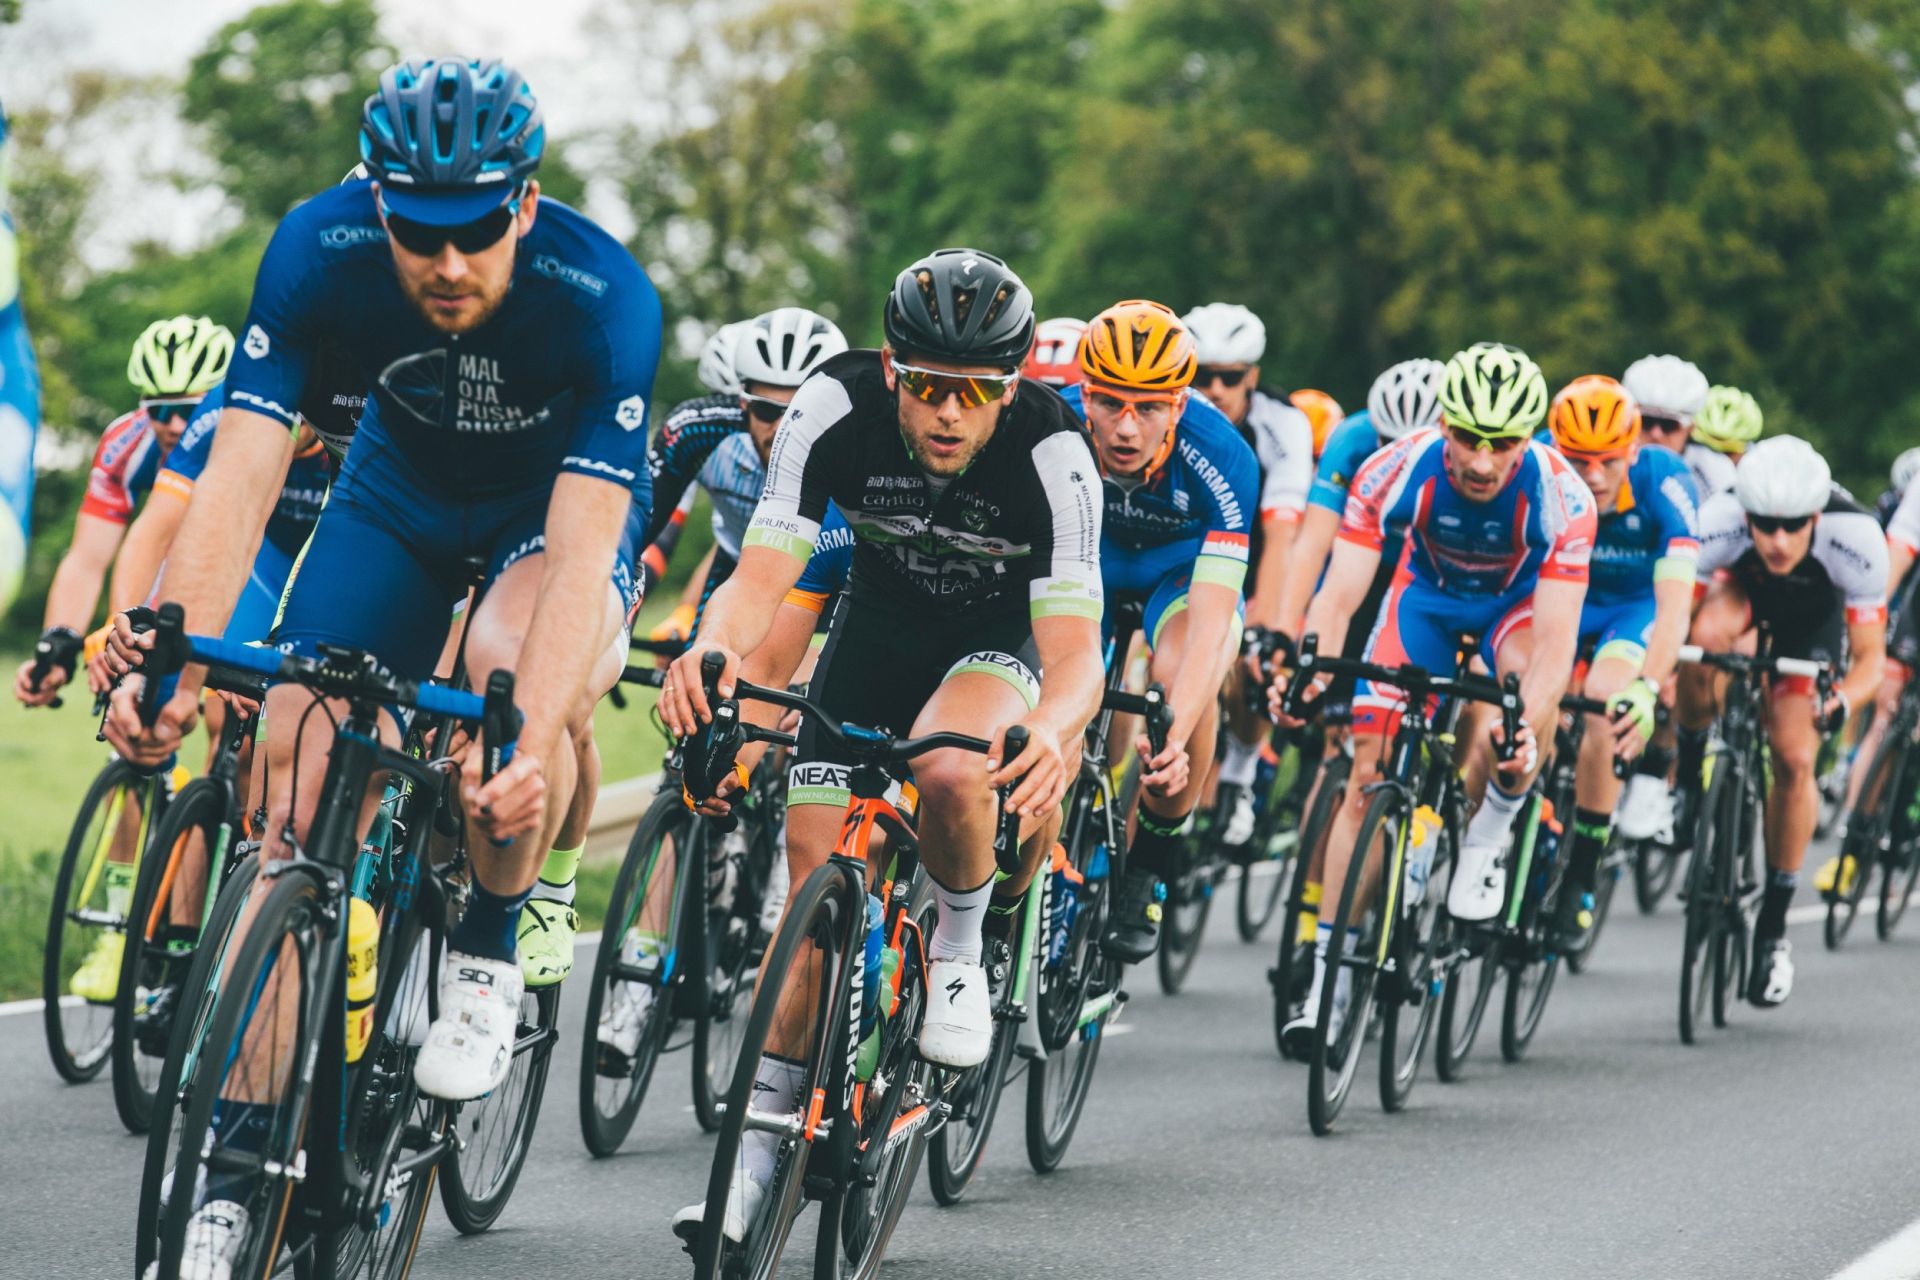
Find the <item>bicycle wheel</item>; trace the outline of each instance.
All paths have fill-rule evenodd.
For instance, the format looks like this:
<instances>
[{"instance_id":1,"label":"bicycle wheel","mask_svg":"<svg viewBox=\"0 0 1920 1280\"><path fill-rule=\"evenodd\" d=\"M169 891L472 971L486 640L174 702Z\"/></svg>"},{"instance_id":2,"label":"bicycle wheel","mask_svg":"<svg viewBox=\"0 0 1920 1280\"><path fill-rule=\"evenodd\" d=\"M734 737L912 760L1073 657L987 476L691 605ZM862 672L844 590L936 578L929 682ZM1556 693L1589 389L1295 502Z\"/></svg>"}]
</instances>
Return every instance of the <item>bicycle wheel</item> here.
<instances>
[{"instance_id":1,"label":"bicycle wheel","mask_svg":"<svg viewBox=\"0 0 1920 1280\"><path fill-rule=\"evenodd\" d=\"M771 1131L774 1119L751 1109L760 1061L767 1049L775 1021L811 996L810 1053L798 1097L805 1103L820 1094L829 1072L828 1062L846 1043L844 984L851 980L848 940L865 910L865 888L842 867L831 862L813 872L794 892L765 965L766 972L789 980L764 984L752 1005L716 1142L705 1203L712 1207L690 1242L696 1278L706 1280L766 1280L777 1271L802 1202L803 1186L815 1135L798 1126ZM739 1244L725 1241L720 1227L735 1174L743 1176L748 1119L755 1118L754 1142L767 1132L776 1145L765 1196Z\"/></svg>"},{"instance_id":2,"label":"bicycle wheel","mask_svg":"<svg viewBox=\"0 0 1920 1280\"><path fill-rule=\"evenodd\" d=\"M904 957L897 1004L879 1026L880 1042L871 1081L857 1086L855 1158L860 1167L844 1191L823 1201L816 1245L816 1276L840 1280L870 1280L878 1272L924 1155L933 1102L956 1073L940 1069L918 1058L917 1041L926 1006L926 979L917 950ZM931 881L922 875L908 908L923 937L932 933L935 912Z\"/></svg>"},{"instance_id":3,"label":"bicycle wheel","mask_svg":"<svg viewBox=\"0 0 1920 1280\"><path fill-rule=\"evenodd\" d=\"M1039 1175L1056 1171L1068 1150L1084 1108L1107 1025L1118 999L1119 964L1102 958L1103 977L1092 986L1078 1026L1065 1045L1048 1051L1045 1059L1030 1063L1027 1073L1025 1144L1030 1167Z\"/></svg>"},{"instance_id":4,"label":"bicycle wheel","mask_svg":"<svg viewBox=\"0 0 1920 1280\"><path fill-rule=\"evenodd\" d=\"M1177 995L1183 990L1201 945L1217 883L1227 868L1210 831L1189 840L1187 848L1193 863L1167 884L1167 896L1156 963L1159 984L1164 994Z\"/></svg>"},{"instance_id":5,"label":"bicycle wheel","mask_svg":"<svg viewBox=\"0 0 1920 1280\"><path fill-rule=\"evenodd\" d=\"M1403 1109L1417 1077L1420 1061L1440 1007L1447 953L1454 945L1449 918L1443 914L1432 892L1403 916L1394 934L1396 978L1383 986L1379 1058L1379 1084L1382 1109L1390 1114ZM1451 837L1443 827L1435 833L1436 845L1427 878L1428 886L1447 882L1452 858ZM1410 1026L1404 1019L1411 1008Z\"/></svg>"},{"instance_id":6,"label":"bicycle wheel","mask_svg":"<svg viewBox=\"0 0 1920 1280\"><path fill-rule=\"evenodd\" d=\"M1368 1028L1378 970L1375 958L1382 953L1382 931L1391 928L1382 912L1360 907L1363 891L1368 888L1368 869L1382 864L1366 854L1378 846L1389 860L1398 843L1410 807L1403 793L1383 789L1371 799L1355 840L1333 932L1329 941L1313 1043L1309 1053L1308 1115L1313 1132L1321 1137L1329 1133L1348 1095L1357 1072ZM1349 998L1345 1001L1344 1020L1336 1035L1332 1025L1342 983L1338 980L1343 971L1351 971Z\"/></svg>"},{"instance_id":7,"label":"bicycle wheel","mask_svg":"<svg viewBox=\"0 0 1920 1280\"><path fill-rule=\"evenodd\" d=\"M97 775L82 802L61 860L52 896L42 974L43 1022L48 1049L56 1071L71 1084L93 1080L108 1063L113 1026L112 993L93 988L85 995L73 993L72 986L83 965L114 977L131 905L139 849L145 838L150 783L124 762L115 758Z\"/></svg>"},{"instance_id":8,"label":"bicycle wheel","mask_svg":"<svg viewBox=\"0 0 1920 1280\"><path fill-rule=\"evenodd\" d=\"M1679 850L1648 840L1632 842L1631 855L1636 904L1642 915L1653 914L1677 877L1682 858Z\"/></svg>"},{"instance_id":9,"label":"bicycle wheel","mask_svg":"<svg viewBox=\"0 0 1920 1280\"><path fill-rule=\"evenodd\" d=\"M1694 1044L1716 986L1715 959L1720 953L1720 935L1724 926L1724 910L1719 898L1723 879L1719 860L1733 858L1733 832L1728 828L1722 811L1727 808L1725 797L1731 788L1732 765L1724 760L1717 762L1701 805L1692 854L1688 869L1680 989L1679 1024L1682 1043Z\"/></svg>"},{"instance_id":10,"label":"bicycle wheel","mask_svg":"<svg viewBox=\"0 0 1920 1280\"><path fill-rule=\"evenodd\" d=\"M136 1270L141 1272L155 1257L161 1186L169 1170L171 1153L179 1148L185 1101L192 1094L204 1056L201 1050L211 1023L220 963L231 940L233 926L252 891L259 868L258 855L250 855L238 864L220 891L187 974L177 1015L172 1021L168 1047L155 1092L155 1103L146 1142L137 1220L143 1227L136 1236Z\"/></svg>"},{"instance_id":11,"label":"bicycle wheel","mask_svg":"<svg viewBox=\"0 0 1920 1280\"><path fill-rule=\"evenodd\" d=\"M1287 898L1286 921L1281 932L1276 963L1268 975L1274 998L1274 1032L1277 1049L1283 1058L1289 1057L1281 1031L1297 1011L1310 983L1313 943L1297 941L1296 928L1302 912L1309 909L1304 904L1305 890L1315 857L1323 848L1340 805L1344 802L1350 760L1340 753L1322 766L1323 776L1301 830L1301 836L1291 870Z\"/></svg>"},{"instance_id":12,"label":"bicycle wheel","mask_svg":"<svg viewBox=\"0 0 1920 1280\"><path fill-rule=\"evenodd\" d=\"M340 975L328 966L343 967L342 939L330 933L336 922L319 874L296 866L283 871L252 920L221 986L208 1035L199 1049L200 1069L185 1105L167 1190L161 1195L156 1259L160 1276L178 1276L188 1225L198 1208L221 1201L239 1205L245 1216L230 1274L252 1280L268 1275L278 1258L293 1190L306 1165L302 1152L314 1081L301 1068L327 1042L321 1019L329 1009L336 1013Z\"/></svg>"},{"instance_id":13,"label":"bicycle wheel","mask_svg":"<svg viewBox=\"0 0 1920 1280\"><path fill-rule=\"evenodd\" d=\"M188 784L168 806L149 843L153 855L142 859L130 910L113 1013L112 1081L116 1111L131 1133L145 1133L151 1123L154 1097L170 1038L170 1027L197 939L197 926L180 929L169 924L169 900L183 858L191 855L190 844L197 836L211 882L215 854L224 858L221 836L227 801L223 785L203 777Z\"/></svg>"},{"instance_id":14,"label":"bicycle wheel","mask_svg":"<svg viewBox=\"0 0 1920 1280\"><path fill-rule=\"evenodd\" d=\"M315 1275L367 1277L371 1280L401 1280L409 1271L427 1217L438 1170L450 1148L453 1107L420 1094L413 1080L413 1065L430 1016L428 991L431 975L437 973L440 950L429 934L410 929L413 938L382 939L381 966L401 965L401 978L392 985L380 1031L371 1038L357 1075L358 1107L351 1130L355 1137L351 1154L358 1173L373 1187L383 1188L378 1205L362 1207L362 1218L316 1240L312 1268Z\"/></svg>"},{"instance_id":15,"label":"bicycle wheel","mask_svg":"<svg viewBox=\"0 0 1920 1280\"><path fill-rule=\"evenodd\" d=\"M1083 876L1078 904L1058 962L1046 963L1043 953L1032 956L1032 1015L1045 1056L1029 1064L1024 1146L1034 1172L1046 1174L1058 1167L1068 1149L1087 1099L1105 1028L1120 998L1121 965L1107 957L1097 941L1103 932L1107 881L1092 874L1105 835L1105 816L1090 806L1068 845L1070 862Z\"/></svg>"},{"instance_id":16,"label":"bicycle wheel","mask_svg":"<svg viewBox=\"0 0 1920 1280\"><path fill-rule=\"evenodd\" d=\"M559 985L524 991L511 1067L501 1085L481 1099L459 1106L454 1127L463 1139L445 1161L441 1190L442 1206L450 1222L461 1234L475 1234L489 1229L504 1209L521 1172L535 1132L554 1043L558 1037Z\"/></svg>"},{"instance_id":17,"label":"bicycle wheel","mask_svg":"<svg viewBox=\"0 0 1920 1280\"><path fill-rule=\"evenodd\" d=\"M1608 918L1627 856L1618 836L1610 836L1609 844L1597 869L1594 893L1593 922L1585 944L1576 951L1569 951L1565 956L1566 965L1570 972L1577 975L1586 971Z\"/></svg>"},{"instance_id":18,"label":"bicycle wheel","mask_svg":"<svg viewBox=\"0 0 1920 1280\"><path fill-rule=\"evenodd\" d=\"M1537 863L1529 869L1530 884L1521 888L1528 896L1523 905L1518 935L1507 950L1507 980L1501 1021L1501 1051L1504 1060L1512 1064L1522 1060L1541 1021L1559 969L1560 955L1554 933L1560 894L1564 892L1565 850L1559 850L1544 866Z\"/></svg>"},{"instance_id":19,"label":"bicycle wheel","mask_svg":"<svg viewBox=\"0 0 1920 1280\"><path fill-rule=\"evenodd\" d=\"M1253 859L1240 867L1236 897L1236 927L1243 942L1255 942L1273 915L1287 887L1286 862L1300 841L1297 829L1301 801L1294 799L1297 772L1306 762L1297 746L1289 753L1294 767L1277 770L1255 828Z\"/></svg>"},{"instance_id":20,"label":"bicycle wheel","mask_svg":"<svg viewBox=\"0 0 1920 1280\"><path fill-rule=\"evenodd\" d=\"M583 1044L579 1074L579 1110L582 1138L591 1155L611 1156L625 1142L642 1104L660 1054L674 1026L672 977L659 957L676 954L686 895L673 892L682 881L682 845L692 829L692 820L678 794L665 790L653 801L636 828L618 876L596 953L583 1028ZM621 955L630 933L648 916L649 890L666 896L668 908L662 912L656 897L653 914L666 915L659 949L629 962ZM602 1023L608 1023L614 1035L634 1034L621 1020L632 1018L639 1024L632 1055L600 1040Z\"/></svg>"},{"instance_id":21,"label":"bicycle wheel","mask_svg":"<svg viewBox=\"0 0 1920 1280\"><path fill-rule=\"evenodd\" d=\"M1823 929L1824 944L1830 951L1838 948L1849 932L1867 888L1881 862L1893 808L1897 801L1899 777L1906 753L1906 745L1887 736L1876 748L1854 812L1850 817L1841 852L1841 868L1851 859L1853 871L1850 883L1840 882L1823 895L1827 906Z\"/></svg>"},{"instance_id":22,"label":"bicycle wheel","mask_svg":"<svg viewBox=\"0 0 1920 1280\"><path fill-rule=\"evenodd\" d=\"M731 890L708 902L704 934L706 949L705 1006L697 1012L693 1036L692 1091L696 1120L705 1133L717 1130L726 1090L731 1081L755 986L756 964L761 948L757 937L760 897L747 867L739 864L723 881ZM734 857L749 858L751 849L743 849Z\"/></svg>"},{"instance_id":23,"label":"bicycle wheel","mask_svg":"<svg viewBox=\"0 0 1920 1280\"><path fill-rule=\"evenodd\" d=\"M1436 1075L1442 1082L1453 1083L1461 1078L1463 1066L1472 1049L1490 1003L1491 994L1502 969L1499 942L1485 931L1461 931L1456 937L1456 958L1447 976L1441 1000L1435 1048Z\"/></svg>"},{"instance_id":24,"label":"bicycle wheel","mask_svg":"<svg viewBox=\"0 0 1920 1280\"><path fill-rule=\"evenodd\" d=\"M1876 933L1881 941L1889 940L1908 907L1920 869L1920 853L1909 822L1899 806L1905 806L1914 788L1916 771L1912 751L1903 752L1903 764L1890 806L1897 817L1890 823L1889 844L1884 860L1884 869L1876 916Z\"/></svg>"},{"instance_id":25,"label":"bicycle wheel","mask_svg":"<svg viewBox=\"0 0 1920 1280\"><path fill-rule=\"evenodd\" d=\"M956 1205L964 1196L982 1160L999 1105L1015 1047L1016 1024L1010 1020L1012 976L1017 967L1004 945L989 937L986 943L994 1018L992 1043L986 1061L948 1088L945 1099L949 1107L948 1118L930 1135L927 1165L930 1193L942 1207ZM1038 903L1030 899L1016 920L1016 931L1025 911L1037 909Z\"/></svg>"}]
</instances>

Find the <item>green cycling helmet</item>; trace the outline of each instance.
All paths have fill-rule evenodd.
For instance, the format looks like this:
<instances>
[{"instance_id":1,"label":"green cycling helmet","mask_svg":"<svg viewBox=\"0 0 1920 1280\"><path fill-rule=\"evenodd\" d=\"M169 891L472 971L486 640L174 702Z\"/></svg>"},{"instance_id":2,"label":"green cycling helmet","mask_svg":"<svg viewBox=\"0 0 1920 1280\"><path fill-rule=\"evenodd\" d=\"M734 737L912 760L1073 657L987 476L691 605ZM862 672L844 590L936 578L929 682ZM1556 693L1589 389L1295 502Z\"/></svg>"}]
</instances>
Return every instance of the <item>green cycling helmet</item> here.
<instances>
[{"instance_id":1,"label":"green cycling helmet","mask_svg":"<svg viewBox=\"0 0 1920 1280\"><path fill-rule=\"evenodd\" d=\"M182 397L203 394L219 384L227 374L235 344L231 331L207 318L183 314L151 323L133 345L128 367L128 379L144 398Z\"/></svg>"},{"instance_id":2,"label":"green cycling helmet","mask_svg":"<svg viewBox=\"0 0 1920 1280\"><path fill-rule=\"evenodd\" d=\"M1763 427L1763 413L1751 395L1735 387L1718 385L1709 390L1704 406L1694 418L1691 438L1723 454L1737 455L1761 437Z\"/></svg>"},{"instance_id":3,"label":"green cycling helmet","mask_svg":"<svg viewBox=\"0 0 1920 1280\"><path fill-rule=\"evenodd\" d=\"M1441 419L1448 425L1489 438L1530 437L1544 420L1549 404L1548 390L1541 369L1523 350L1504 344L1484 341L1457 353L1447 362L1441 375L1438 400Z\"/></svg>"}]
</instances>

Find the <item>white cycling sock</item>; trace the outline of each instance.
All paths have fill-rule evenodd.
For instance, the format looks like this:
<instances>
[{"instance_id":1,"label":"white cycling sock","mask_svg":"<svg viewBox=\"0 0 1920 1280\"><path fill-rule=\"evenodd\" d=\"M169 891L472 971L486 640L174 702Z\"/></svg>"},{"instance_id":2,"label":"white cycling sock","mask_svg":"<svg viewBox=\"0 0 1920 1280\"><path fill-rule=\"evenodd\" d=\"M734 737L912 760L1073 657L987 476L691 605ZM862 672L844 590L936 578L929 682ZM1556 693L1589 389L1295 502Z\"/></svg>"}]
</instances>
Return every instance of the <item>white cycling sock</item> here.
<instances>
[{"instance_id":1,"label":"white cycling sock","mask_svg":"<svg viewBox=\"0 0 1920 1280\"><path fill-rule=\"evenodd\" d=\"M1510 795L1490 783L1486 790L1483 802L1470 821L1463 843L1470 844L1500 843L1505 840L1528 794L1523 790L1519 795Z\"/></svg>"},{"instance_id":2,"label":"white cycling sock","mask_svg":"<svg viewBox=\"0 0 1920 1280\"><path fill-rule=\"evenodd\" d=\"M1230 730L1226 735L1218 773L1220 782L1250 787L1254 779L1259 757L1259 743L1245 744Z\"/></svg>"},{"instance_id":3,"label":"white cycling sock","mask_svg":"<svg viewBox=\"0 0 1920 1280\"><path fill-rule=\"evenodd\" d=\"M928 961L955 960L978 964L982 954L982 922L994 882L992 877L973 890L955 891L935 881L934 888L938 911L935 928L927 948Z\"/></svg>"},{"instance_id":4,"label":"white cycling sock","mask_svg":"<svg viewBox=\"0 0 1920 1280\"><path fill-rule=\"evenodd\" d=\"M786 1115L797 1111L805 1075L805 1064L768 1054L762 1056L757 1068L753 1094L749 1104L752 1110L772 1115ZM760 1130L748 1130L741 1138L741 1172L764 1186L770 1183L778 1154L779 1136Z\"/></svg>"}]
</instances>

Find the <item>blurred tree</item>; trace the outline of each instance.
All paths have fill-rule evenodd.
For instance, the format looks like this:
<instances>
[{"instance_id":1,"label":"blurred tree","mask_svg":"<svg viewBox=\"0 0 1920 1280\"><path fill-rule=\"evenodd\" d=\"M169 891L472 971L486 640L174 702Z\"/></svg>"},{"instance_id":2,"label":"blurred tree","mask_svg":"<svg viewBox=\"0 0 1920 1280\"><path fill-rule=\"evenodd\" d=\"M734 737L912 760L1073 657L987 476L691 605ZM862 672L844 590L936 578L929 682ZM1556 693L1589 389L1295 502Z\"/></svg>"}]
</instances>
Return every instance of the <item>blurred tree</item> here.
<instances>
[{"instance_id":1,"label":"blurred tree","mask_svg":"<svg viewBox=\"0 0 1920 1280\"><path fill-rule=\"evenodd\" d=\"M374 0L289 0L256 8L221 29L209 45L190 62L184 86L183 114L208 130L211 155L219 167L222 186L250 218L272 222L323 184L336 180L359 159L357 132L361 104L396 56L381 34Z\"/></svg>"}]
</instances>

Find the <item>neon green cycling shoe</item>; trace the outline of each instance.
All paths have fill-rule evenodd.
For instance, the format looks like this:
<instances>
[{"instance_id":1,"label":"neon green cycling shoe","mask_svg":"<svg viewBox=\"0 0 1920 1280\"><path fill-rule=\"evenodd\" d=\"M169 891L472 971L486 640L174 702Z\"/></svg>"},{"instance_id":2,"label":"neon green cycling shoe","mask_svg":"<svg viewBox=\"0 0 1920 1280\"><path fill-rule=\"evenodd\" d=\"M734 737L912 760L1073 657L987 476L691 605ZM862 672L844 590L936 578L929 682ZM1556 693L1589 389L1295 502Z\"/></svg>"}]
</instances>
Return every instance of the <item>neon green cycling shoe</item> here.
<instances>
[{"instance_id":1,"label":"neon green cycling shoe","mask_svg":"<svg viewBox=\"0 0 1920 1280\"><path fill-rule=\"evenodd\" d=\"M69 988L72 994L91 1003L111 1004L116 996L124 948L124 934L115 931L101 934L71 979Z\"/></svg>"},{"instance_id":2,"label":"neon green cycling shoe","mask_svg":"<svg viewBox=\"0 0 1920 1280\"><path fill-rule=\"evenodd\" d=\"M529 899L522 908L517 937L519 963L528 988L546 987L559 983L570 974L574 961L574 947L578 918L571 905L540 899Z\"/></svg>"}]
</instances>

